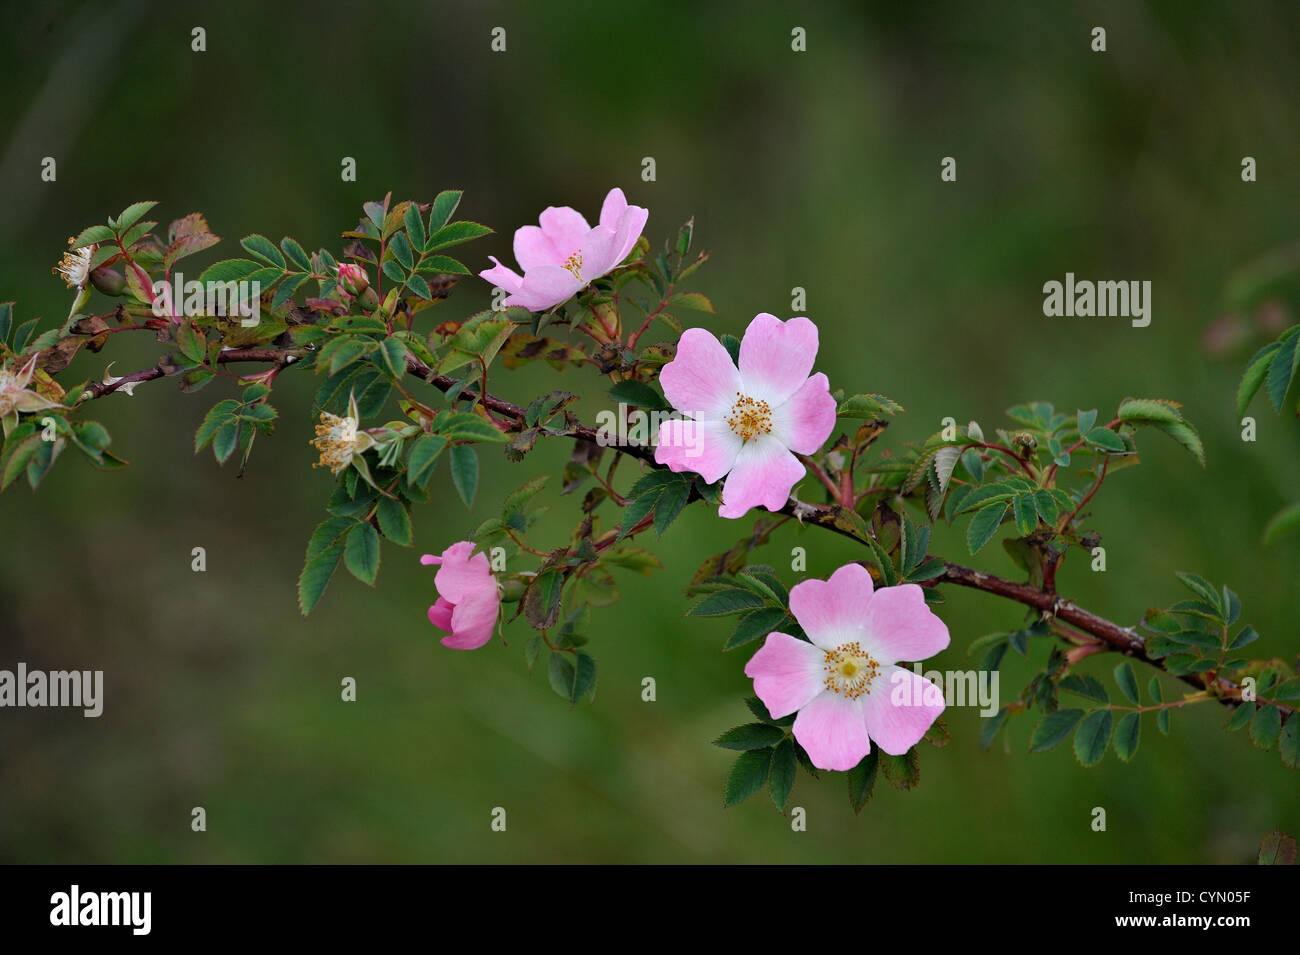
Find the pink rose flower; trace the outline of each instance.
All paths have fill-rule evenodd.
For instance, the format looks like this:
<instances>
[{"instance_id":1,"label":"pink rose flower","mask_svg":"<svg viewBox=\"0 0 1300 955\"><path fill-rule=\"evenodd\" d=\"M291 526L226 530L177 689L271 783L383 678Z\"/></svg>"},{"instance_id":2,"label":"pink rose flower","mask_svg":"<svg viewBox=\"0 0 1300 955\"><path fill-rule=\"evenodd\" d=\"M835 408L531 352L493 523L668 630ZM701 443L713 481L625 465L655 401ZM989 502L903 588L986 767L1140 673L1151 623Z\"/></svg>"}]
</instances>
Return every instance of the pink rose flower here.
<instances>
[{"instance_id":1,"label":"pink rose flower","mask_svg":"<svg viewBox=\"0 0 1300 955\"><path fill-rule=\"evenodd\" d=\"M474 542L462 541L449 546L440 556L426 554L421 557L421 564L441 565L435 576L435 584L438 594L437 602L428 609L428 618L434 626L450 634L439 641L450 649L477 649L490 641L495 628L501 601L497 583L485 554L473 554Z\"/></svg>"},{"instance_id":2,"label":"pink rose flower","mask_svg":"<svg viewBox=\"0 0 1300 955\"><path fill-rule=\"evenodd\" d=\"M694 421L668 420L660 426L654 460L675 472L693 471L712 484L726 475L719 516L738 519L757 505L775 512L784 506L794 485L803 478L806 470L792 452L810 455L819 449L834 429L837 408L824 373L809 376L818 350L818 328L805 316L783 322L766 312L756 316L746 330L739 351L739 368L721 342L705 329L693 328L682 333L674 360L663 366L659 379L669 403Z\"/></svg>"},{"instance_id":3,"label":"pink rose flower","mask_svg":"<svg viewBox=\"0 0 1300 955\"><path fill-rule=\"evenodd\" d=\"M924 736L946 705L937 686L912 671L895 665L900 660L917 662L944 650L951 640L946 626L925 604L921 587L910 583L874 591L869 573L859 564L848 564L835 571L828 580L810 579L795 585L790 592L790 610L812 643L776 631L768 635L762 648L749 660L744 672L774 719L798 712L792 733L818 768L843 771L855 767L871 750L872 740L887 754L903 755Z\"/></svg>"},{"instance_id":4,"label":"pink rose flower","mask_svg":"<svg viewBox=\"0 0 1300 955\"><path fill-rule=\"evenodd\" d=\"M522 306L533 312L544 311L567 300L588 284L613 270L625 259L637 242L648 218L648 209L629 205L621 189L615 187L607 194L602 207L599 224L592 229L581 214L569 207L548 207L539 217L540 226L523 226L515 232L513 247L516 260L524 273L522 277L491 256L494 267L479 273L483 279L510 293L504 301L505 306Z\"/></svg>"}]
</instances>

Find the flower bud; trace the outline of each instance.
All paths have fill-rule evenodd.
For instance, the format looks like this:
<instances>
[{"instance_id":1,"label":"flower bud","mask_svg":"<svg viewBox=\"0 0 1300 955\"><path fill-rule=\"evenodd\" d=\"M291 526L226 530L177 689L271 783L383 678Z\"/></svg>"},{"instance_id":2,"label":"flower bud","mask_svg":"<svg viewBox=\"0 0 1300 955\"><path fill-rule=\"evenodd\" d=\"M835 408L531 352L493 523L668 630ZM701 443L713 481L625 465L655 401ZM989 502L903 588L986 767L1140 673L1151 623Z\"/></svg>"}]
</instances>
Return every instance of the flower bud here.
<instances>
[{"instance_id":1,"label":"flower bud","mask_svg":"<svg viewBox=\"0 0 1300 955\"><path fill-rule=\"evenodd\" d=\"M372 311L379 306L379 299L377 294L374 289L370 287L366 287L357 298L363 308L367 310Z\"/></svg>"},{"instance_id":2,"label":"flower bud","mask_svg":"<svg viewBox=\"0 0 1300 955\"><path fill-rule=\"evenodd\" d=\"M368 277L363 267L350 263L340 263L337 268L338 274L338 282L343 291L349 295L356 296L369 289Z\"/></svg>"},{"instance_id":3,"label":"flower bud","mask_svg":"<svg viewBox=\"0 0 1300 955\"><path fill-rule=\"evenodd\" d=\"M505 578L498 581L502 602L510 603L518 601L522 597L526 587L523 581L516 578Z\"/></svg>"},{"instance_id":4,"label":"flower bud","mask_svg":"<svg viewBox=\"0 0 1300 955\"><path fill-rule=\"evenodd\" d=\"M97 290L106 295L115 296L122 295L126 287L125 278L121 273L107 266L102 266L93 270L90 277L93 285Z\"/></svg>"}]
</instances>

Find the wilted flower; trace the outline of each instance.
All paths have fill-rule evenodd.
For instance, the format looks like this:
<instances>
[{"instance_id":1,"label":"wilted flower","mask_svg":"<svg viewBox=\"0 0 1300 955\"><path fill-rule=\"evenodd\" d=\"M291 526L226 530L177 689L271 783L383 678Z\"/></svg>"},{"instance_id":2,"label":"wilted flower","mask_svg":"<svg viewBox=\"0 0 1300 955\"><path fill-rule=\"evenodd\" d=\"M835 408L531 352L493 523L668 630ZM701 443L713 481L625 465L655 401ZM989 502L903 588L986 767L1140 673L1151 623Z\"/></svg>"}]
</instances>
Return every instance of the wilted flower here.
<instances>
[{"instance_id":1,"label":"wilted flower","mask_svg":"<svg viewBox=\"0 0 1300 955\"><path fill-rule=\"evenodd\" d=\"M674 360L663 366L659 379L669 403L695 420L671 419L661 424L654 459L674 472L693 471L712 484L726 475L719 516L738 519L753 507L762 506L774 512L784 506L793 487L805 474L805 469L792 452L811 454L819 449L834 428L837 408L824 373L810 374L818 349L818 328L804 316L784 322L765 312L756 316L746 330L739 351L739 368L721 342L705 329L689 328L681 337Z\"/></svg>"},{"instance_id":2,"label":"wilted flower","mask_svg":"<svg viewBox=\"0 0 1300 955\"><path fill-rule=\"evenodd\" d=\"M428 618L433 625L450 634L439 641L445 646L455 649L476 649L490 641L496 624L501 601L500 592L486 555L482 553L473 554L474 544L470 541L461 541L450 546L440 555L422 555L420 563L440 565L435 577L435 584L438 594L435 604L429 607Z\"/></svg>"},{"instance_id":3,"label":"wilted flower","mask_svg":"<svg viewBox=\"0 0 1300 955\"><path fill-rule=\"evenodd\" d=\"M58 402L41 395L28 387L35 372L37 356L33 356L21 369L0 368L0 420L3 424L3 432L7 435L17 423L19 413L28 413L60 406Z\"/></svg>"},{"instance_id":4,"label":"wilted flower","mask_svg":"<svg viewBox=\"0 0 1300 955\"><path fill-rule=\"evenodd\" d=\"M90 279L91 271L90 264L97 246L93 244L76 250L71 249L63 254L61 262L52 270L53 274L61 276L69 288L84 290ZM69 238L69 246L74 242L75 238Z\"/></svg>"},{"instance_id":5,"label":"wilted flower","mask_svg":"<svg viewBox=\"0 0 1300 955\"><path fill-rule=\"evenodd\" d=\"M591 282L610 272L625 259L637 242L648 218L648 209L629 205L621 189L616 187L607 194L602 207L599 225L591 228L582 215L570 207L548 207L539 217L540 226L524 226L515 231L513 250L523 277L490 255L494 268L480 272L481 277L509 293L503 304L507 306L521 306L535 312L544 311L567 300Z\"/></svg>"},{"instance_id":6,"label":"wilted flower","mask_svg":"<svg viewBox=\"0 0 1300 955\"><path fill-rule=\"evenodd\" d=\"M368 433L358 430L359 418L355 396L350 396L348 412L344 418L322 410L320 423L315 428L316 437L310 443L320 451L320 460L314 467L328 468L336 475L350 465L354 456L373 446L374 442Z\"/></svg>"},{"instance_id":7,"label":"wilted flower","mask_svg":"<svg viewBox=\"0 0 1300 955\"><path fill-rule=\"evenodd\" d=\"M945 706L942 692L932 683L912 671L895 665L899 660L917 662L944 650L950 642L947 626L926 606L921 588L913 583L874 590L870 574L859 564L848 564L835 571L828 580L809 579L795 585L789 593L790 610L811 642L779 632L770 633L744 669L754 681L755 692L774 719L798 712L791 730L818 769L851 770L871 751L872 740L889 755L903 755L923 737Z\"/></svg>"}]
</instances>

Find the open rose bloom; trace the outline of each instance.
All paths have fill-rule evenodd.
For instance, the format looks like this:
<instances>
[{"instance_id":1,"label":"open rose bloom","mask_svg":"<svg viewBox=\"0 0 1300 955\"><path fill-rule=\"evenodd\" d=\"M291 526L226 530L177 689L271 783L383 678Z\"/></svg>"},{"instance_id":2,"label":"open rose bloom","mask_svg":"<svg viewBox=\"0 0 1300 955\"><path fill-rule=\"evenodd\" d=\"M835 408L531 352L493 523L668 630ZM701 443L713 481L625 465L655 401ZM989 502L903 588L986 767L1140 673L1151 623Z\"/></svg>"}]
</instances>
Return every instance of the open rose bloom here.
<instances>
[{"instance_id":1,"label":"open rose bloom","mask_svg":"<svg viewBox=\"0 0 1300 955\"><path fill-rule=\"evenodd\" d=\"M432 625L450 634L439 641L445 646L455 649L476 649L487 643L494 633L501 601L499 589L486 555L482 553L473 554L474 544L470 540L452 544L440 555L423 555L420 562L425 565L440 565L435 577L435 584L438 594L435 604L429 607L428 618Z\"/></svg>"},{"instance_id":2,"label":"open rose bloom","mask_svg":"<svg viewBox=\"0 0 1300 955\"><path fill-rule=\"evenodd\" d=\"M676 472L692 470L711 484L726 475L719 516L738 519L757 505L775 511L784 506L794 485L805 476L805 468L792 452L812 455L830 436L836 422L836 406L825 374L810 375L818 349L818 329L808 318L798 317L785 322L765 312L754 317L741 340L738 366L720 341L704 329L690 328L681 337L674 360L663 366L659 379L669 403L694 421L670 420L660 426L654 460Z\"/></svg>"},{"instance_id":3,"label":"open rose bloom","mask_svg":"<svg viewBox=\"0 0 1300 955\"><path fill-rule=\"evenodd\" d=\"M587 285L611 271L625 259L637 242L648 219L648 209L628 204L621 189L613 188L606 197L601 210L599 224L593 228L580 213L569 207L549 207L541 213L538 226L523 226L515 232L513 250L523 276L491 257L494 267L480 273L481 277L509 293L503 304L508 307L521 306L533 312L544 311L566 301Z\"/></svg>"},{"instance_id":4,"label":"open rose bloom","mask_svg":"<svg viewBox=\"0 0 1300 955\"><path fill-rule=\"evenodd\" d=\"M926 606L921 588L913 583L873 590L871 576L861 565L851 564L839 568L828 580L809 579L794 586L790 592L790 610L811 642L773 631L745 667L745 674L753 679L755 692L775 719L797 712L792 733L818 768L843 771L855 767L871 750L873 740L885 754L903 755L920 740L944 708L943 694L933 683L895 663L921 661L947 648L950 638L945 624Z\"/></svg>"}]
</instances>

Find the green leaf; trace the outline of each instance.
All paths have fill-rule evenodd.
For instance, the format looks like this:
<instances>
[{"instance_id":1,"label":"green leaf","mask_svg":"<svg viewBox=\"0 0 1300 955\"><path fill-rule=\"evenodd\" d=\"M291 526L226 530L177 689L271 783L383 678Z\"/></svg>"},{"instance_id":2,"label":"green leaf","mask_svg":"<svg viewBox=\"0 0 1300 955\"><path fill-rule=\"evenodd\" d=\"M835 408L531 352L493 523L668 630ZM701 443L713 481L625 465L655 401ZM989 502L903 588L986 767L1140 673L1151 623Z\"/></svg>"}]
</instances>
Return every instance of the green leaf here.
<instances>
[{"instance_id":1,"label":"green leaf","mask_svg":"<svg viewBox=\"0 0 1300 955\"><path fill-rule=\"evenodd\" d=\"M1157 715L1157 727L1163 735L1168 735L1171 730L1171 709L1161 709Z\"/></svg>"},{"instance_id":2,"label":"green leaf","mask_svg":"<svg viewBox=\"0 0 1300 955\"><path fill-rule=\"evenodd\" d=\"M229 458L237 446L239 434L239 422L232 418L224 421L217 429L212 440L212 448L217 462L223 464Z\"/></svg>"},{"instance_id":3,"label":"green leaf","mask_svg":"<svg viewBox=\"0 0 1300 955\"><path fill-rule=\"evenodd\" d=\"M879 394L858 394L844 398L837 408L837 416L855 418L877 418L883 415L893 415L904 410L898 402Z\"/></svg>"},{"instance_id":4,"label":"green leaf","mask_svg":"<svg viewBox=\"0 0 1300 955\"><path fill-rule=\"evenodd\" d=\"M457 207L463 192L459 190L448 190L439 193L432 204L430 212L428 230L430 234L435 233L447 224Z\"/></svg>"},{"instance_id":5,"label":"green leaf","mask_svg":"<svg viewBox=\"0 0 1300 955\"><path fill-rule=\"evenodd\" d=\"M616 383L609 391L609 396L616 401L627 405L648 408L654 410L665 410L671 407L664 397L654 388L642 382L630 379Z\"/></svg>"},{"instance_id":6,"label":"green leaf","mask_svg":"<svg viewBox=\"0 0 1300 955\"><path fill-rule=\"evenodd\" d=\"M1250 359L1237 391L1237 409L1238 417L1242 417L1254 396L1262 385L1268 372L1271 361L1275 353L1282 347L1280 342L1273 342L1263 347Z\"/></svg>"},{"instance_id":7,"label":"green leaf","mask_svg":"<svg viewBox=\"0 0 1300 955\"><path fill-rule=\"evenodd\" d=\"M1139 704L1140 698L1136 675L1130 662L1126 660L1115 666L1114 675L1116 682L1124 696L1134 705Z\"/></svg>"},{"instance_id":8,"label":"green leaf","mask_svg":"<svg viewBox=\"0 0 1300 955\"><path fill-rule=\"evenodd\" d=\"M1116 416L1122 421L1179 423L1182 419L1182 415L1172 403L1156 399L1135 399L1131 398L1121 402Z\"/></svg>"},{"instance_id":9,"label":"green leaf","mask_svg":"<svg viewBox=\"0 0 1300 955\"><path fill-rule=\"evenodd\" d=\"M728 778L724 792L724 805L729 807L742 801L760 790L767 782L773 750L768 748L748 751L741 754L733 766Z\"/></svg>"},{"instance_id":10,"label":"green leaf","mask_svg":"<svg viewBox=\"0 0 1300 955\"><path fill-rule=\"evenodd\" d=\"M477 455L473 447L469 445L453 445L450 450L451 472L454 486L467 508L472 508L478 484L479 466Z\"/></svg>"},{"instance_id":11,"label":"green leaf","mask_svg":"<svg viewBox=\"0 0 1300 955\"><path fill-rule=\"evenodd\" d=\"M367 522L357 524L349 533L346 540L345 561L348 570L359 580L373 587L378 572L380 560L380 543L378 534L373 526Z\"/></svg>"},{"instance_id":12,"label":"green leaf","mask_svg":"<svg viewBox=\"0 0 1300 955\"><path fill-rule=\"evenodd\" d=\"M683 481L675 484L666 486L659 495L654 505L654 526L657 534L661 536L682 511L688 499L690 486Z\"/></svg>"},{"instance_id":13,"label":"green leaf","mask_svg":"<svg viewBox=\"0 0 1300 955\"><path fill-rule=\"evenodd\" d=\"M196 330L191 321L187 320L176 326L175 333L178 347L184 357L195 363L202 363L206 356L206 339L203 333Z\"/></svg>"},{"instance_id":14,"label":"green leaf","mask_svg":"<svg viewBox=\"0 0 1300 955\"><path fill-rule=\"evenodd\" d=\"M1300 768L1300 717L1293 711L1280 735L1279 744L1279 751L1283 764L1292 769Z\"/></svg>"},{"instance_id":15,"label":"green leaf","mask_svg":"<svg viewBox=\"0 0 1300 955\"><path fill-rule=\"evenodd\" d=\"M745 751L765 748L776 744L785 738L785 733L781 728L767 723L757 722L736 727L726 732L713 741L714 745L727 749Z\"/></svg>"},{"instance_id":16,"label":"green leaf","mask_svg":"<svg viewBox=\"0 0 1300 955\"><path fill-rule=\"evenodd\" d=\"M1030 492L1015 495L1012 502L1017 531L1023 536L1031 534L1037 526L1038 517L1035 494Z\"/></svg>"},{"instance_id":17,"label":"green leaf","mask_svg":"<svg viewBox=\"0 0 1300 955\"><path fill-rule=\"evenodd\" d=\"M1182 421L1174 422L1152 422L1153 426L1167 434L1196 457L1203 468L1206 464L1203 444L1198 434L1189 422Z\"/></svg>"},{"instance_id":18,"label":"green leaf","mask_svg":"<svg viewBox=\"0 0 1300 955\"><path fill-rule=\"evenodd\" d=\"M1243 728L1250 723L1258 708L1257 702L1252 701L1245 701L1238 705L1224 725L1225 732L1235 732Z\"/></svg>"},{"instance_id":19,"label":"green leaf","mask_svg":"<svg viewBox=\"0 0 1300 955\"><path fill-rule=\"evenodd\" d=\"M1132 759L1138 748L1140 740L1140 714L1136 712L1128 712L1121 718L1116 726L1113 745L1117 755L1124 763Z\"/></svg>"},{"instance_id":20,"label":"green leaf","mask_svg":"<svg viewBox=\"0 0 1300 955\"><path fill-rule=\"evenodd\" d=\"M978 552L994 536L1007 510L1007 504L1005 500L989 505L978 511L972 519L967 532L967 546L972 555Z\"/></svg>"},{"instance_id":21,"label":"green leaf","mask_svg":"<svg viewBox=\"0 0 1300 955\"><path fill-rule=\"evenodd\" d=\"M1056 746L1066 738L1084 715L1083 709L1062 709L1049 714L1039 721L1032 733L1029 748L1030 753L1044 752Z\"/></svg>"},{"instance_id":22,"label":"green leaf","mask_svg":"<svg viewBox=\"0 0 1300 955\"><path fill-rule=\"evenodd\" d=\"M575 685L576 671L567 654L559 652L552 652L548 666L548 682L555 693L565 700L572 701Z\"/></svg>"},{"instance_id":23,"label":"green leaf","mask_svg":"<svg viewBox=\"0 0 1300 955\"><path fill-rule=\"evenodd\" d=\"M1259 707L1250 723L1249 734L1253 744L1260 749L1269 750L1278 742L1281 726L1281 715L1279 710L1276 706L1270 704Z\"/></svg>"},{"instance_id":24,"label":"green leaf","mask_svg":"<svg viewBox=\"0 0 1300 955\"><path fill-rule=\"evenodd\" d=\"M687 611L687 616L721 616L739 613L764 605L765 601L758 595L746 589L723 590L708 595Z\"/></svg>"},{"instance_id":25,"label":"green leaf","mask_svg":"<svg viewBox=\"0 0 1300 955\"><path fill-rule=\"evenodd\" d=\"M239 281L258 271L264 267L256 261L245 259L231 259L217 262L200 274L198 281L202 283Z\"/></svg>"},{"instance_id":26,"label":"green leaf","mask_svg":"<svg viewBox=\"0 0 1300 955\"><path fill-rule=\"evenodd\" d=\"M1082 766L1086 768L1094 766L1100 762L1109 746L1113 718L1110 709L1099 709L1090 713L1082 720L1075 734L1073 747L1076 757Z\"/></svg>"},{"instance_id":27,"label":"green leaf","mask_svg":"<svg viewBox=\"0 0 1300 955\"><path fill-rule=\"evenodd\" d=\"M245 250L280 270L285 270L285 260L280 251L273 242L261 234L253 234L242 238L241 244Z\"/></svg>"},{"instance_id":28,"label":"green leaf","mask_svg":"<svg viewBox=\"0 0 1300 955\"><path fill-rule=\"evenodd\" d=\"M415 203L408 203L404 212L403 219L404 225L409 236L409 241L418 249L422 249L427 238L424 222Z\"/></svg>"},{"instance_id":29,"label":"green leaf","mask_svg":"<svg viewBox=\"0 0 1300 955\"><path fill-rule=\"evenodd\" d=\"M383 535L391 541L402 546L410 546L413 542L413 529L410 515L401 501L395 498L381 497L378 502L376 516Z\"/></svg>"},{"instance_id":30,"label":"green leaf","mask_svg":"<svg viewBox=\"0 0 1300 955\"><path fill-rule=\"evenodd\" d=\"M1095 678L1089 675L1083 675L1071 673L1062 678L1058 685L1060 689L1105 704L1109 703L1109 695L1103 685Z\"/></svg>"},{"instance_id":31,"label":"green leaf","mask_svg":"<svg viewBox=\"0 0 1300 955\"><path fill-rule=\"evenodd\" d=\"M1280 411L1295 371L1295 361L1300 335L1295 335L1285 341L1273 356L1270 362L1266 378L1266 391L1275 410Z\"/></svg>"},{"instance_id":32,"label":"green leaf","mask_svg":"<svg viewBox=\"0 0 1300 955\"><path fill-rule=\"evenodd\" d=\"M116 220L118 233L122 234L129 230L141 217L157 205L157 201L141 201L130 205L120 213Z\"/></svg>"},{"instance_id":33,"label":"green leaf","mask_svg":"<svg viewBox=\"0 0 1300 955\"><path fill-rule=\"evenodd\" d=\"M713 305L709 298L699 292L689 292L676 295L670 300L669 305L714 314L715 310Z\"/></svg>"},{"instance_id":34,"label":"green leaf","mask_svg":"<svg viewBox=\"0 0 1300 955\"><path fill-rule=\"evenodd\" d=\"M309 541L303 570L300 574L298 592L300 610L304 616L308 615L318 602L343 556L345 546L340 536L355 523L347 518L333 518L318 525Z\"/></svg>"},{"instance_id":35,"label":"green leaf","mask_svg":"<svg viewBox=\"0 0 1300 955\"><path fill-rule=\"evenodd\" d=\"M872 796L877 775L879 754L878 747L873 747L870 753L846 774L848 778L849 799L855 815L860 815L864 806Z\"/></svg>"},{"instance_id":36,"label":"green leaf","mask_svg":"<svg viewBox=\"0 0 1300 955\"><path fill-rule=\"evenodd\" d=\"M571 704L576 704L594 690L596 682L596 665L594 659L584 651L579 650L576 655L575 672L572 690L569 699Z\"/></svg>"},{"instance_id":37,"label":"green leaf","mask_svg":"<svg viewBox=\"0 0 1300 955\"><path fill-rule=\"evenodd\" d=\"M291 237L286 236L281 240L280 247L289 262L292 262L295 267L302 272L309 273L313 271L311 260L301 245Z\"/></svg>"},{"instance_id":38,"label":"green leaf","mask_svg":"<svg viewBox=\"0 0 1300 955\"><path fill-rule=\"evenodd\" d=\"M724 651L731 650L759 639L778 629L780 624L789 617L784 608L764 607L753 611L742 617L735 630L728 639L723 647Z\"/></svg>"},{"instance_id":39,"label":"green leaf","mask_svg":"<svg viewBox=\"0 0 1300 955\"><path fill-rule=\"evenodd\" d=\"M1105 427L1094 427L1084 436L1087 443L1108 453L1124 453L1127 449L1123 439L1115 432Z\"/></svg>"},{"instance_id":40,"label":"green leaf","mask_svg":"<svg viewBox=\"0 0 1300 955\"><path fill-rule=\"evenodd\" d=\"M918 784L920 779L919 756L916 748L912 747L905 755L882 754L879 758L880 767L888 781L896 788L902 790L910 790Z\"/></svg>"},{"instance_id":41,"label":"green leaf","mask_svg":"<svg viewBox=\"0 0 1300 955\"><path fill-rule=\"evenodd\" d=\"M448 443L445 437L438 435L423 435L413 443L408 464L408 480L419 486L425 486L432 474L436 463L441 453Z\"/></svg>"},{"instance_id":42,"label":"green leaf","mask_svg":"<svg viewBox=\"0 0 1300 955\"><path fill-rule=\"evenodd\" d=\"M727 334L722 334L720 340L726 349L734 364L739 365L739 355L741 343L740 339L733 335Z\"/></svg>"},{"instance_id":43,"label":"green leaf","mask_svg":"<svg viewBox=\"0 0 1300 955\"><path fill-rule=\"evenodd\" d=\"M771 761L769 773L769 792L774 804L779 811L784 812L794 783L797 765L793 740L785 739L776 745Z\"/></svg>"},{"instance_id":44,"label":"green leaf","mask_svg":"<svg viewBox=\"0 0 1300 955\"><path fill-rule=\"evenodd\" d=\"M433 252L459 244L492 233L491 229L481 224L467 221L462 221L446 225L436 231L430 238L424 252Z\"/></svg>"}]
</instances>

